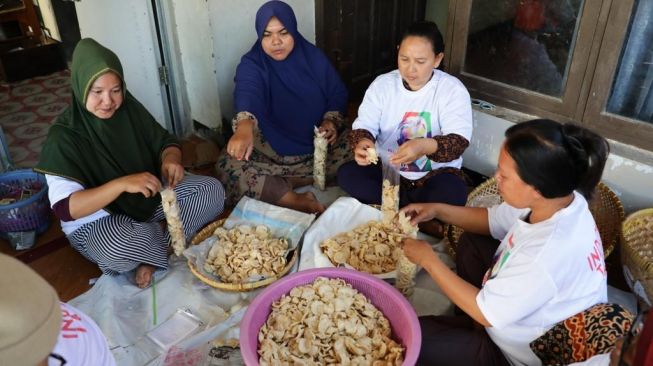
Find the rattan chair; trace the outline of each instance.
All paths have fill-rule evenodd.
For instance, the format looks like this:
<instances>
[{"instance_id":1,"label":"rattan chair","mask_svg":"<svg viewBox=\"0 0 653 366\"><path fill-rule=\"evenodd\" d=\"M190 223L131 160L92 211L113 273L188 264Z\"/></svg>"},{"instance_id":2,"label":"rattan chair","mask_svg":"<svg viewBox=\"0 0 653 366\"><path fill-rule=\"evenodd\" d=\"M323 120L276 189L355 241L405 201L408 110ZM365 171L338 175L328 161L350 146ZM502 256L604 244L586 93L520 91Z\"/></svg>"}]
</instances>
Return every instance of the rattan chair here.
<instances>
[{"instance_id":1,"label":"rattan chair","mask_svg":"<svg viewBox=\"0 0 653 366\"><path fill-rule=\"evenodd\" d=\"M621 225L625 216L623 207L620 201L614 192L604 183L600 182L597 186L594 193L593 198L589 203L589 207L598 227L603 244L605 259L611 253L619 241L621 229ZM489 207L503 201L499 194L495 178L493 176L477 187L469 194L466 205L470 207ZM453 225L447 225L446 230L447 236L449 243L449 252L454 259L459 236L463 233L462 229Z\"/></svg>"},{"instance_id":2,"label":"rattan chair","mask_svg":"<svg viewBox=\"0 0 653 366\"><path fill-rule=\"evenodd\" d=\"M638 296L643 305L650 306L653 301L653 208L649 208L630 214L623 223L621 237L621 257L627 281L630 286Z\"/></svg>"}]
</instances>

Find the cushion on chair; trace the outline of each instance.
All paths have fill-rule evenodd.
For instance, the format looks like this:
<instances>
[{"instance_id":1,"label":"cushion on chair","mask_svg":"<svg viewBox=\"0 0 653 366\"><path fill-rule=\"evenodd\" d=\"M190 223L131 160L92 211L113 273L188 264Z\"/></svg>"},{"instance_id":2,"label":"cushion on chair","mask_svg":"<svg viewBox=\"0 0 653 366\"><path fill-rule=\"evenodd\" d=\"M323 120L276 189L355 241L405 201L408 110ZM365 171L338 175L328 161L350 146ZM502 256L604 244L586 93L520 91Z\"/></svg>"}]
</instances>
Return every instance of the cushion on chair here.
<instances>
[{"instance_id":1,"label":"cushion on chair","mask_svg":"<svg viewBox=\"0 0 653 366\"><path fill-rule=\"evenodd\" d=\"M602 303L593 306L558 323L544 334L530 343L530 348L541 361L543 365L566 365L571 363L584 361L596 355L611 351L617 340L628 332L634 317L629 311L617 304L607 303Z\"/></svg>"}]
</instances>

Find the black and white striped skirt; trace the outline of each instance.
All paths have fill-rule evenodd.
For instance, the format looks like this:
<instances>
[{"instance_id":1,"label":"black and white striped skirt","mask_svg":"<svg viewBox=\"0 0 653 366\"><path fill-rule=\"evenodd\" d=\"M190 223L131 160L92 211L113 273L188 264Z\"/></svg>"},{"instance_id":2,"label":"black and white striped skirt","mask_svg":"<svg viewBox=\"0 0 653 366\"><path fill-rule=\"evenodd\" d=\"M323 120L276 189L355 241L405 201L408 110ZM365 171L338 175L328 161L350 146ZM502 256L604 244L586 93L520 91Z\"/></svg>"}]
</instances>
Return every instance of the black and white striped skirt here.
<instances>
[{"instance_id":1,"label":"black and white striped skirt","mask_svg":"<svg viewBox=\"0 0 653 366\"><path fill-rule=\"evenodd\" d=\"M133 270L142 263L165 269L168 263L167 255L170 238L167 230L163 230L160 222L165 219L162 207L160 204L150 219L146 222L139 222L126 215L120 214L107 216L82 226L69 235L68 239L73 247L88 259L96 263L103 273L113 275ZM181 216L187 241L201 228L216 218L224 210L225 193L222 184L215 178L205 176L191 175L185 177L175 188Z\"/></svg>"}]
</instances>

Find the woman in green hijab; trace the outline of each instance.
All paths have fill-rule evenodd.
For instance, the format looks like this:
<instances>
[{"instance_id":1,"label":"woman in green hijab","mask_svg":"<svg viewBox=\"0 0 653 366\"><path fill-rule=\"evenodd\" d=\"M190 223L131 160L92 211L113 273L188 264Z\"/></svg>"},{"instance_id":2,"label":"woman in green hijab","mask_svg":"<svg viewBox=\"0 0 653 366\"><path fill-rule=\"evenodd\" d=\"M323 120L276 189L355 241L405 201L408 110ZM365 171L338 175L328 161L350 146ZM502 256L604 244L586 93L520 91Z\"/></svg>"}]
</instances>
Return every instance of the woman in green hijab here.
<instances>
[{"instance_id":1,"label":"woman in green hijab","mask_svg":"<svg viewBox=\"0 0 653 366\"><path fill-rule=\"evenodd\" d=\"M222 212L224 204L224 190L218 179L202 176L185 176L181 162L181 150L176 138L159 125L145 108L126 90L121 63L115 54L92 39L86 38L78 43L73 54L71 77L73 96L72 104L57 120L50 130L36 170L45 174L49 187L49 198L56 216L61 220L61 225L72 246L90 260L98 264L103 273L114 275L135 270L135 282L140 287L148 286L155 268L167 268L167 256L170 237L165 227L160 193L163 186L160 177L176 192L185 233L187 239Z\"/></svg>"}]
</instances>

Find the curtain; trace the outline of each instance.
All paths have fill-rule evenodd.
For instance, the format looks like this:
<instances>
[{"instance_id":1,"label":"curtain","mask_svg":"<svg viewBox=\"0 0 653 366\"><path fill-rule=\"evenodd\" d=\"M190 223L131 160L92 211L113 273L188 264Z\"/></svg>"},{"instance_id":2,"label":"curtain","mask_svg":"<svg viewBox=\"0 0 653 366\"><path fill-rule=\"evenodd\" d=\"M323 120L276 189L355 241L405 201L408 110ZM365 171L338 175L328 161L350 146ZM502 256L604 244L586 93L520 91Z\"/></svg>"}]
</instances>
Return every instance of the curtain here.
<instances>
[{"instance_id":1,"label":"curtain","mask_svg":"<svg viewBox=\"0 0 653 366\"><path fill-rule=\"evenodd\" d=\"M624 116L648 122L653 122L653 0L637 0L633 8L630 27L624 46L610 97L607 104L607 111Z\"/></svg>"}]
</instances>

